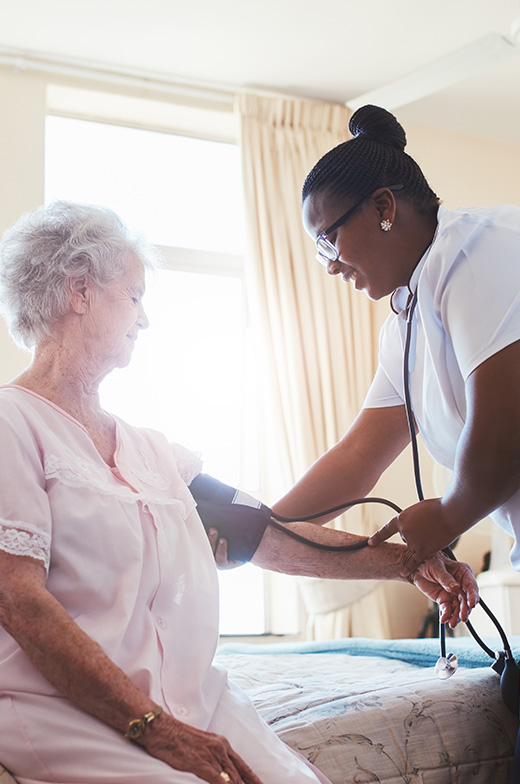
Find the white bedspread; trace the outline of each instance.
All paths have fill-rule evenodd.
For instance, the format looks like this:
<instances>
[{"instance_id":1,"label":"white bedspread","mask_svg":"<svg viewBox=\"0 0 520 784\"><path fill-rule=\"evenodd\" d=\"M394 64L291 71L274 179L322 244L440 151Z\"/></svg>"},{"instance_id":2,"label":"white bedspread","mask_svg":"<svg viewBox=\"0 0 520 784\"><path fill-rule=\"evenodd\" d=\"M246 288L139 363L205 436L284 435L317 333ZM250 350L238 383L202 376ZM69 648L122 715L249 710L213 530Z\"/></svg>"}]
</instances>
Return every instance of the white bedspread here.
<instances>
[{"instance_id":1,"label":"white bedspread","mask_svg":"<svg viewBox=\"0 0 520 784\"><path fill-rule=\"evenodd\" d=\"M504 707L499 690L499 676L489 667L459 670L450 680L437 680L432 668L423 668L397 660L371 656L353 656L341 653L305 654L287 653L263 654L225 653L225 645L219 659L229 670L233 680L248 693L263 717L289 745L303 754L329 777L334 784L381 782L387 784L506 784L518 726L517 719Z\"/></svg>"}]
</instances>

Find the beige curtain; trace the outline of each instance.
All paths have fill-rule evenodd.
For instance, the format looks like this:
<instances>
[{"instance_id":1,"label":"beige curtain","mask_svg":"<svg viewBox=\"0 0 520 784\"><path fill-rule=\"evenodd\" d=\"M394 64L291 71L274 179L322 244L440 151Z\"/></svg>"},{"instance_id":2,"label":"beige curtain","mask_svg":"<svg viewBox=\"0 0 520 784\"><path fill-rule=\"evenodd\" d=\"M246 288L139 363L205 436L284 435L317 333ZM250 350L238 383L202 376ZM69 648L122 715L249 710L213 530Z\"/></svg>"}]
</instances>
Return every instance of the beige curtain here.
<instances>
[{"instance_id":1,"label":"beige curtain","mask_svg":"<svg viewBox=\"0 0 520 784\"><path fill-rule=\"evenodd\" d=\"M236 106L239 116L249 246L246 281L255 334L260 337L255 356L264 414L261 444L262 458L262 493L272 501L284 493L317 457L333 445L350 425L362 404L377 363L377 331L374 312L368 299L324 273L323 267L316 262L314 244L304 232L301 219L301 190L305 176L320 156L346 138L349 113L344 106L300 100L270 99L240 94ZM334 610L331 614L331 629L362 636L386 636L384 597L381 593L376 617L367 629L362 599L344 613L340 623ZM350 512L343 524L350 530L364 534L373 530L370 506ZM367 597L373 617L375 595ZM375 584L369 583L365 590L372 591Z\"/></svg>"}]
</instances>

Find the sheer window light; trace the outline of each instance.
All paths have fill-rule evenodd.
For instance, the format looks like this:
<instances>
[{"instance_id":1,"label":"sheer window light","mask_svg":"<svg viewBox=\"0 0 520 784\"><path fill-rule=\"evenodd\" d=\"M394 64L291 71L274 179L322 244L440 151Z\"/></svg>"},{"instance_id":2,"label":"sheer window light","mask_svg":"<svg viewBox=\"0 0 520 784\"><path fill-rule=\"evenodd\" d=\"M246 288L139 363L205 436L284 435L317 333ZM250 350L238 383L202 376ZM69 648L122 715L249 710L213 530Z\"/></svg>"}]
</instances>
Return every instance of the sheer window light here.
<instances>
[{"instance_id":1,"label":"sheer window light","mask_svg":"<svg viewBox=\"0 0 520 784\"><path fill-rule=\"evenodd\" d=\"M239 149L234 145L93 122L50 116L46 125L46 202L62 199L108 205L134 229L143 233L154 243L174 250L173 257L180 260L180 269L165 268L148 275L144 304L151 326L139 336L130 365L109 375L100 386L102 405L133 424L155 428L203 456L205 471L230 484L254 491L257 479L253 394L254 386L248 378L247 322L241 271L231 272L225 254L236 257L243 253L244 229ZM221 585L221 634L259 634L266 633L263 572L249 565L219 574ZM204 251L204 263L200 268L193 250ZM244 438L246 419L248 436Z\"/></svg>"}]
</instances>

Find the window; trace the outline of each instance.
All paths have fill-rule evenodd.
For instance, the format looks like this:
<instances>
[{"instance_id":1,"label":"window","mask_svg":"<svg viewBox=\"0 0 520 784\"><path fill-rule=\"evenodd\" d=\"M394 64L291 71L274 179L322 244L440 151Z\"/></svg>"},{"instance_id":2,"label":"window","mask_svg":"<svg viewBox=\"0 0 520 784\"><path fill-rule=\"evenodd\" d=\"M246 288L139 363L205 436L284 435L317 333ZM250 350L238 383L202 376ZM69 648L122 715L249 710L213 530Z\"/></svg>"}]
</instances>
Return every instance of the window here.
<instances>
[{"instance_id":1,"label":"window","mask_svg":"<svg viewBox=\"0 0 520 784\"><path fill-rule=\"evenodd\" d=\"M46 125L46 203L57 198L109 205L133 228L161 247L167 268L148 275L145 307L152 326L139 336L130 365L109 375L100 388L103 405L134 424L161 429L169 438L203 454L206 472L254 494L257 482L254 388L250 375L251 364L242 277L244 234L239 149L234 145L50 115ZM260 570L247 566L221 573L221 632L225 634L260 634L265 632L264 575Z\"/></svg>"}]
</instances>

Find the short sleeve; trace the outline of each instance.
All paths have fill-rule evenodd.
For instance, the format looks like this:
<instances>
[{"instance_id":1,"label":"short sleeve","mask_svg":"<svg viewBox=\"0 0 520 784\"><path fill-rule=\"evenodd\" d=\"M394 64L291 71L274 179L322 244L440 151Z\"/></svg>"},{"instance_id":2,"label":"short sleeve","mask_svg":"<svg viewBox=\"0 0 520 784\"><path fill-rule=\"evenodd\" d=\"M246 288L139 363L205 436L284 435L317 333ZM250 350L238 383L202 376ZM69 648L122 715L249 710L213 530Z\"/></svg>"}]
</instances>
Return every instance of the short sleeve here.
<instances>
[{"instance_id":1,"label":"short sleeve","mask_svg":"<svg viewBox=\"0 0 520 784\"><path fill-rule=\"evenodd\" d=\"M197 454L174 442L170 442L178 472L182 480L189 486L195 477L201 472L203 464L201 457Z\"/></svg>"},{"instance_id":2,"label":"short sleeve","mask_svg":"<svg viewBox=\"0 0 520 784\"><path fill-rule=\"evenodd\" d=\"M363 408L380 408L404 405L402 390L402 346L397 317L392 313L387 318L381 329L379 339L379 364L363 405Z\"/></svg>"},{"instance_id":3,"label":"short sleeve","mask_svg":"<svg viewBox=\"0 0 520 784\"><path fill-rule=\"evenodd\" d=\"M363 404L363 408L382 408L403 405L404 401L390 380L383 367L379 364L373 380Z\"/></svg>"},{"instance_id":4,"label":"short sleeve","mask_svg":"<svg viewBox=\"0 0 520 784\"><path fill-rule=\"evenodd\" d=\"M436 290L434 308L452 345L464 381L484 361L520 338L520 232L492 222L470 237L444 280L444 285Z\"/></svg>"},{"instance_id":5,"label":"short sleeve","mask_svg":"<svg viewBox=\"0 0 520 784\"><path fill-rule=\"evenodd\" d=\"M49 567L51 536L52 529L50 506L45 488L46 484L39 447L36 438L23 416L17 408L3 406L0 410L0 468L1 482L0 505L0 549L14 555L31 557L43 562L47 571Z\"/></svg>"}]
</instances>

